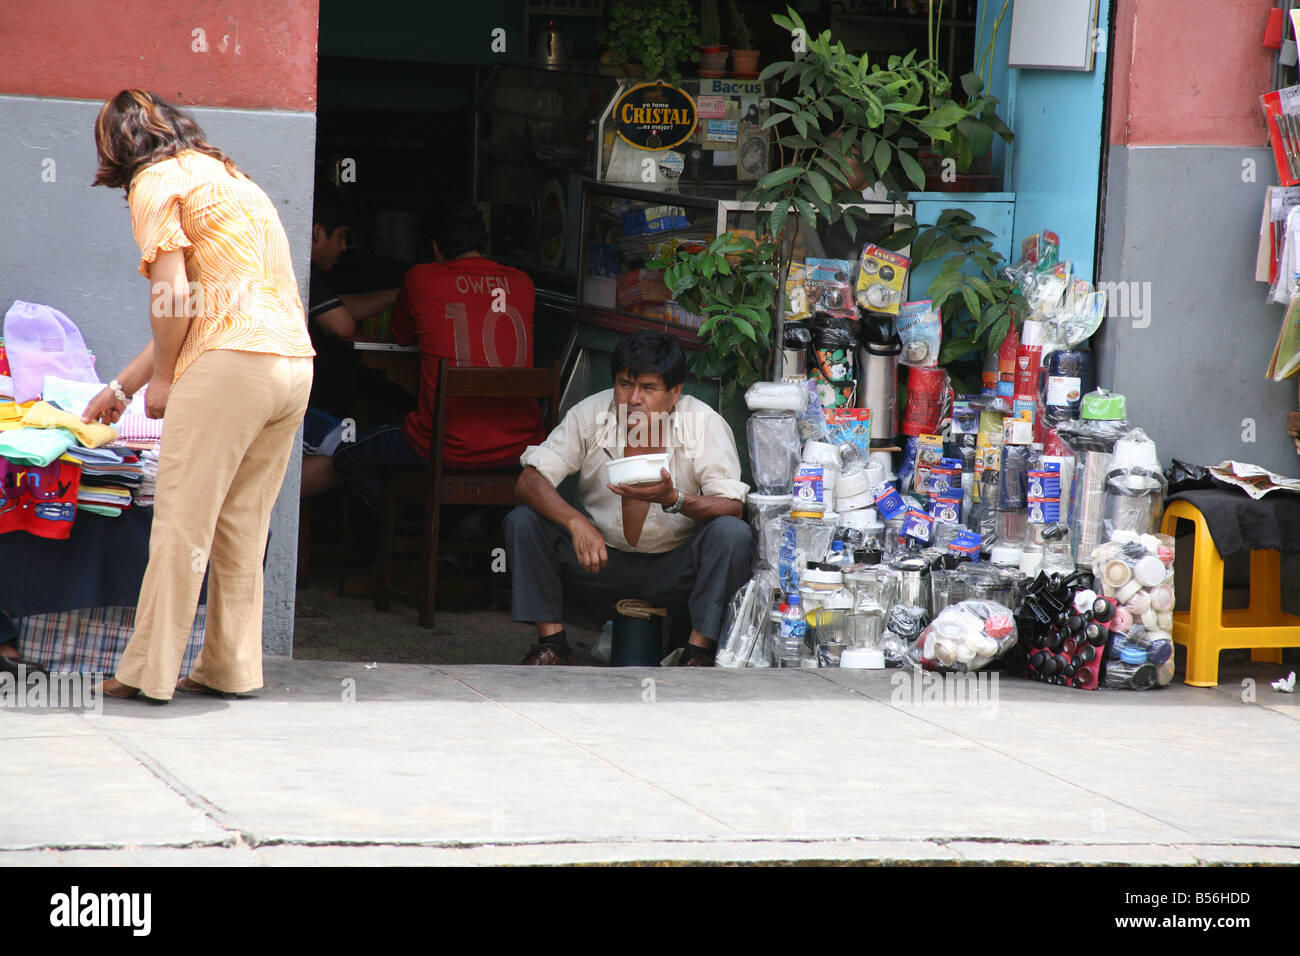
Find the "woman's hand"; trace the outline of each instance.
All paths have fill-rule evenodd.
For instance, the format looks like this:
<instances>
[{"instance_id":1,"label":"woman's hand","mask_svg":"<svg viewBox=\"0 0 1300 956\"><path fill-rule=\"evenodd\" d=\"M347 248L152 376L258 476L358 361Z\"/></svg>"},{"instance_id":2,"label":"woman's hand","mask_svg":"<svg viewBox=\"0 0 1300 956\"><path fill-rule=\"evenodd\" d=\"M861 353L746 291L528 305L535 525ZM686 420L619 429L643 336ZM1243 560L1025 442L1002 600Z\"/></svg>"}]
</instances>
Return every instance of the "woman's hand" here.
<instances>
[{"instance_id":1,"label":"woman's hand","mask_svg":"<svg viewBox=\"0 0 1300 956\"><path fill-rule=\"evenodd\" d=\"M151 419L162 419L164 415L172 383L167 380L160 380L155 378L150 381L145 394L145 404L146 416Z\"/></svg>"},{"instance_id":2,"label":"woman's hand","mask_svg":"<svg viewBox=\"0 0 1300 956\"><path fill-rule=\"evenodd\" d=\"M88 404L82 416L83 421L87 423L96 421L110 425L115 424L126 410L126 406L119 402L111 389L106 387Z\"/></svg>"}]
</instances>

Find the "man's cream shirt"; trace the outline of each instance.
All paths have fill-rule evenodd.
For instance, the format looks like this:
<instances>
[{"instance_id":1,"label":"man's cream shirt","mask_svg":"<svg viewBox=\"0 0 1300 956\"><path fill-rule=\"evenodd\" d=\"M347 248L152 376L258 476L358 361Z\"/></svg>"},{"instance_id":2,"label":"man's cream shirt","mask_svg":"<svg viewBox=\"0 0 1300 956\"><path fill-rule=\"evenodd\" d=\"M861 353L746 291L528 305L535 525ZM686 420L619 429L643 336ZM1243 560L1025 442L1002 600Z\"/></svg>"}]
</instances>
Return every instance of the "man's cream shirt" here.
<instances>
[{"instance_id":1,"label":"man's cream shirt","mask_svg":"<svg viewBox=\"0 0 1300 956\"><path fill-rule=\"evenodd\" d=\"M635 549L626 541L622 519L622 499L607 488L605 463L622 456L628 422L620 420L612 387L576 404L541 445L528 447L519 459L523 467L533 466L556 488L569 475L577 471L579 504L602 534L608 546L624 552L664 553L688 542L701 525L683 514L666 514L658 505L651 505ZM749 487L740 480L740 464L734 438L726 421L706 403L683 394L673 412L667 416L666 449L670 454L668 468L676 487L687 494L744 500Z\"/></svg>"}]
</instances>

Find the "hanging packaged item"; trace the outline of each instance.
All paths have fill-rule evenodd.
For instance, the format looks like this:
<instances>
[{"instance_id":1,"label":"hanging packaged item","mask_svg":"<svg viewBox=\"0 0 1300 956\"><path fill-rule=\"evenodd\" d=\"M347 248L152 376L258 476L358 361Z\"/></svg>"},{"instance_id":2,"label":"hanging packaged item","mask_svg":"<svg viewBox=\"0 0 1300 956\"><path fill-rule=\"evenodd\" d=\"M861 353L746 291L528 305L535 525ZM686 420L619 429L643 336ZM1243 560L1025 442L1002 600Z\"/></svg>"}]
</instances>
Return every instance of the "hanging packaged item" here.
<instances>
[{"instance_id":1,"label":"hanging packaged item","mask_svg":"<svg viewBox=\"0 0 1300 956\"><path fill-rule=\"evenodd\" d=\"M911 486L915 494L924 496L930 494L932 468L939 466L943 459L943 440L941 435L933 434L923 434L917 439L916 450L915 471Z\"/></svg>"},{"instance_id":2,"label":"hanging packaged item","mask_svg":"<svg viewBox=\"0 0 1300 956\"><path fill-rule=\"evenodd\" d=\"M838 445L851 444L863 460L869 459L871 452L871 410L867 408L847 408L840 407L825 410L832 441Z\"/></svg>"},{"instance_id":3,"label":"hanging packaged item","mask_svg":"<svg viewBox=\"0 0 1300 956\"><path fill-rule=\"evenodd\" d=\"M860 259L856 291L856 302L859 307L866 310L893 315L898 315L903 299L903 291L910 262L908 257L869 243L863 247Z\"/></svg>"},{"instance_id":4,"label":"hanging packaged item","mask_svg":"<svg viewBox=\"0 0 1300 956\"><path fill-rule=\"evenodd\" d=\"M932 367L937 366L942 337L942 321L938 310L934 309L931 299L905 303L899 313L897 321L898 334L902 344L902 352L899 360L901 364L917 367Z\"/></svg>"},{"instance_id":5,"label":"hanging packaged item","mask_svg":"<svg viewBox=\"0 0 1300 956\"><path fill-rule=\"evenodd\" d=\"M859 317L853 301L852 276L855 263L851 260L807 258L805 285L807 290L809 309L814 313L820 312L842 319L855 320Z\"/></svg>"},{"instance_id":6,"label":"hanging packaged item","mask_svg":"<svg viewBox=\"0 0 1300 956\"><path fill-rule=\"evenodd\" d=\"M787 308L785 321L801 321L808 318L812 312L807 286L807 268L804 262L791 262L786 282Z\"/></svg>"},{"instance_id":7,"label":"hanging packaged item","mask_svg":"<svg viewBox=\"0 0 1300 956\"><path fill-rule=\"evenodd\" d=\"M5 315L3 331L7 355L12 372L14 399L20 404L40 397L45 375L52 375L78 382L97 382L93 359L77 326L63 313L48 306L16 300Z\"/></svg>"},{"instance_id":8,"label":"hanging packaged item","mask_svg":"<svg viewBox=\"0 0 1300 956\"><path fill-rule=\"evenodd\" d=\"M1060 238L1055 232L1045 231L1027 237L1022 243L1020 259L1017 265L1018 269L1042 273L1050 270L1056 266L1059 260Z\"/></svg>"},{"instance_id":9,"label":"hanging packaged item","mask_svg":"<svg viewBox=\"0 0 1300 956\"><path fill-rule=\"evenodd\" d=\"M1046 525L1060 523L1062 490L1060 464L1056 462L1044 462L1041 469L1028 471L1027 490L1028 520L1029 524Z\"/></svg>"}]
</instances>

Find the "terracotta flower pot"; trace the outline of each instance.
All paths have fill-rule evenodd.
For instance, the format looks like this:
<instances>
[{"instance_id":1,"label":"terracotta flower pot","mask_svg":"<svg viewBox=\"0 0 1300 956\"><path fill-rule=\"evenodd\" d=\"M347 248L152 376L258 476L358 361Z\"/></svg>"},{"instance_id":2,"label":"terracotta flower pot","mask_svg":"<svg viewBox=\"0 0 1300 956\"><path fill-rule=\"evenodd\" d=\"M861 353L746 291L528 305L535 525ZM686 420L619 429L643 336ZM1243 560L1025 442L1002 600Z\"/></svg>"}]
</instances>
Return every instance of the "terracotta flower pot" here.
<instances>
[{"instance_id":1,"label":"terracotta flower pot","mask_svg":"<svg viewBox=\"0 0 1300 956\"><path fill-rule=\"evenodd\" d=\"M703 78L722 78L726 76L726 67L729 50L726 46L701 46L697 48L699 55L699 66L698 75Z\"/></svg>"},{"instance_id":2,"label":"terracotta flower pot","mask_svg":"<svg viewBox=\"0 0 1300 956\"><path fill-rule=\"evenodd\" d=\"M758 64L759 50L740 50L734 49L731 51L732 71L732 77L748 79L757 77L759 73Z\"/></svg>"}]
</instances>

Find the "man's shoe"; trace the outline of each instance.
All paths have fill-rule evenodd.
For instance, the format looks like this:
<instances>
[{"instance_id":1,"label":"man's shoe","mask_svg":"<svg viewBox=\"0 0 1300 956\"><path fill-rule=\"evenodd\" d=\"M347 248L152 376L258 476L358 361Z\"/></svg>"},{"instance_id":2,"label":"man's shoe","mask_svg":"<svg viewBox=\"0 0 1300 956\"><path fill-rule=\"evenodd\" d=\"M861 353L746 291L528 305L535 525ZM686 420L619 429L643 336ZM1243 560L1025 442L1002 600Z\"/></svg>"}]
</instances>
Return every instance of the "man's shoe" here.
<instances>
[{"instance_id":1,"label":"man's shoe","mask_svg":"<svg viewBox=\"0 0 1300 956\"><path fill-rule=\"evenodd\" d=\"M10 657L0 654L0 671L11 673L16 677L21 676L20 671L27 674L44 674L46 670L38 664L16 657Z\"/></svg>"},{"instance_id":2,"label":"man's shoe","mask_svg":"<svg viewBox=\"0 0 1300 956\"><path fill-rule=\"evenodd\" d=\"M688 644L684 649L682 656L679 661L678 666L687 667L715 667L715 651L702 648Z\"/></svg>"},{"instance_id":3,"label":"man's shoe","mask_svg":"<svg viewBox=\"0 0 1300 956\"><path fill-rule=\"evenodd\" d=\"M576 657L571 650L565 657L558 646L549 642L542 642L531 647L528 653L521 663L525 665L576 665Z\"/></svg>"}]
</instances>

